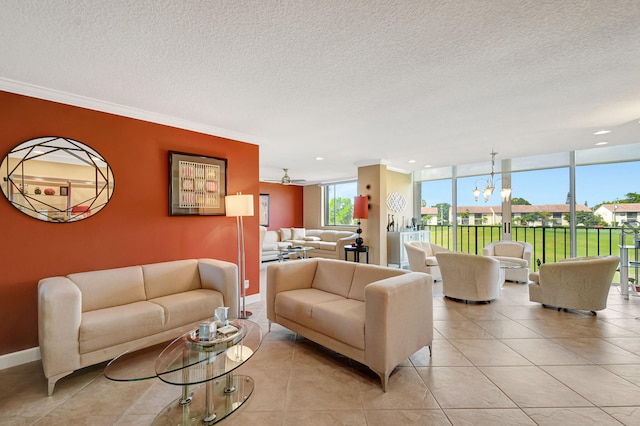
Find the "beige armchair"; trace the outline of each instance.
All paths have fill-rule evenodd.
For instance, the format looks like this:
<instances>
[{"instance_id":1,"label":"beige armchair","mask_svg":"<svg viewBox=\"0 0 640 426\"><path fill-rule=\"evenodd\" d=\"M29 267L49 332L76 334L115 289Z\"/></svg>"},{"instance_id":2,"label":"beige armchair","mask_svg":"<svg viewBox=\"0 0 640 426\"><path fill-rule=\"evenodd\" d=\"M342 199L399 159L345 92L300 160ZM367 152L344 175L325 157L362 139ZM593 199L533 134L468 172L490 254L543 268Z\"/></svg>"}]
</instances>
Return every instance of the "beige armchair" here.
<instances>
[{"instance_id":1,"label":"beige armchair","mask_svg":"<svg viewBox=\"0 0 640 426\"><path fill-rule=\"evenodd\" d=\"M531 259L533 250L532 246L528 243L524 242L508 241L496 241L485 246L483 250L483 255L493 257L501 261L506 261L519 264L521 268L504 269L505 280L520 283L527 283L530 270Z\"/></svg>"},{"instance_id":2,"label":"beige armchair","mask_svg":"<svg viewBox=\"0 0 640 426\"><path fill-rule=\"evenodd\" d=\"M595 311L605 309L612 280L620 260L618 256L608 256L604 257L592 256L594 257L571 258L556 263L542 264L537 272L529 274L529 279L534 282L529 285L529 301L560 308L591 311L595 315Z\"/></svg>"},{"instance_id":3,"label":"beige armchair","mask_svg":"<svg viewBox=\"0 0 640 426\"><path fill-rule=\"evenodd\" d=\"M503 282L503 275L501 274L499 261L493 258L463 253L451 252L441 252L436 254L443 281L443 294L449 298L467 301L490 301L498 298Z\"/></svg>"},{"instance_id":4,"label":"beige armchair","mask_svg":"<svg viewBox=\"0 0 640 426\"><path fill-rule=\"evenodd\" d=\"M414 272L423 272L432 275L434 280L439 280L442 278L436 255L434 254L442 252L449 252L448 249L428 242L420 241L412 241L404 243L409 263L410 270Z\"/></svg>"}]
</instances>

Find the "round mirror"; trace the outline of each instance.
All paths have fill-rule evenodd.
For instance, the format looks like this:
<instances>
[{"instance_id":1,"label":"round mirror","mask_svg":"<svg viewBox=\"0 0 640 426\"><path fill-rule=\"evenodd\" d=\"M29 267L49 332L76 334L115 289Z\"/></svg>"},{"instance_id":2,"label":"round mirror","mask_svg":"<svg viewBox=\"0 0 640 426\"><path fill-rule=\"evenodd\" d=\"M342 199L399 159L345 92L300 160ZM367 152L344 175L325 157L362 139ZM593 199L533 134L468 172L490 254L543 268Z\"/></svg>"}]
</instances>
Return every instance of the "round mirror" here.
<instances>
[{"instance_id":1,"label":"round mirror","mask_svg":"<svg viewBox=\"0 0 640 426\"><path fill-rule=\"evenodd\" d=\"M114 182L112 171L104 158L94 150L83 143L65 137L40 137L22 143L10 151L3 160L0 168L1 186L4 195L11 204L26 215L44 221L60 223L77 221L93 216L107 204L113 194Z\"/></svg>"}]
</instances>

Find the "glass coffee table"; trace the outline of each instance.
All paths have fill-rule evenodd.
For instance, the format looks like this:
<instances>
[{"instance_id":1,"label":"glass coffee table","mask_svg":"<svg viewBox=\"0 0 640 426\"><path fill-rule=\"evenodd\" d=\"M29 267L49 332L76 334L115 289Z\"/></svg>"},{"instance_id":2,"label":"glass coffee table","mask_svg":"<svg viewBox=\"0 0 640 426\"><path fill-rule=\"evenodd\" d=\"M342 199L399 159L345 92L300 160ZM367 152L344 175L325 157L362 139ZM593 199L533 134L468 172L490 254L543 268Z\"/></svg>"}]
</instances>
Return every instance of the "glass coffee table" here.
<instances>
[{"instance_id":1,"label":"glass coffee table","mask_svg":"<svg viewBox=\"0 0 640 426\"><path fill-rule=\"evenodd\" d=\"M105 369L104 374L108 379L118 381L134 381L158 378L164 382L182 387L182 394L178 399L167 406L154 420L155 425L171 424L176 425L211 425L225 418L246 402L254 390L254 380L248 376L234 374L234 370L239 367L251 357L260 346L262 339L262 331L258 324L246 319L237 319L229 323L238 330L225 335L218 333L213 341L200 341L196 323L180 337L151 347L125 353L112 360ZM190 392L189 385L205 384Z\"/></svg>"},{"instance_id":2,"label":"glass coffee table","mask_svg":"<svg viewBox=\"0 0 640 426\"><path fill-rule=\"evenodd\" d=\"M525 266L520 263L510 261L506 260L499 260L500 266L500 280L504 286L505 281L505 270L510 269L517 269L525 267Z\"/></svg>"},{"instance_id":3,"label":"glass coffee table","mask_svg":"<svg viewBox=\"0 0 640 426\"><path fill-rule=\"evenodd\" d=\"M283 248L278 250L279 251L278 258L280 262L284 261L285 256L289 257L289 255L294 254L298 255L300 258L305 259L307 258L307 253L316 248L310 247L303 247L298 246L294 247Z\"/></svg>"}]
</instances>

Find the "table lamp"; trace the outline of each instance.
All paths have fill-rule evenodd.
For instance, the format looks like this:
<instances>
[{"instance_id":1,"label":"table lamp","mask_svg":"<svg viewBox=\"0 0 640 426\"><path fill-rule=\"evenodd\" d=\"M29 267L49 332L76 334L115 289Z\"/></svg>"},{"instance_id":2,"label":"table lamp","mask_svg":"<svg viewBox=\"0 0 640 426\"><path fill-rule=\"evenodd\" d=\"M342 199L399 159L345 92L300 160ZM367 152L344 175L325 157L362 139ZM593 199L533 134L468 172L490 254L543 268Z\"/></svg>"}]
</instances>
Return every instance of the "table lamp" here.
<instances>
[{"instance_id":1,"label":"table lamp","mask_svg":"<svg viewBox=\"0 0 640 426\"><path fill-rule=\"evenodd\" d=\"M368 197L364 196L355 196L354 199L354 212L353 217L358 220L358 227L357 231L358 236L355 241L356 245L358 249L362 248L364 240L361 236L362 230L360 227L361 224L360 219L368 219Z\"/></svg>"}]
</instances>

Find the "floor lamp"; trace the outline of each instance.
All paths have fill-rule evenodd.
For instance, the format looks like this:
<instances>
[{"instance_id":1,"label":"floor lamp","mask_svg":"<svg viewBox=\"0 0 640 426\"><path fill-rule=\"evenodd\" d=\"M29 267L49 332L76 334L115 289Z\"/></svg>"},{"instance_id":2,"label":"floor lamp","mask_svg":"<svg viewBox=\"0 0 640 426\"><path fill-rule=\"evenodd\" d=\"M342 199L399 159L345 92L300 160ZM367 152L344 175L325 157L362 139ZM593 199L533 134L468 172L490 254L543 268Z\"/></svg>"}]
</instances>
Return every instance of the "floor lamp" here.
<instances>
[{"instance_id":1,"label":"floor lamp","mask_svg":"<svg viewBox=\"0 0 640 426\"><path fill-rule=\"evenodd\" d=\"M226 216L231 217L236 217L237 229L238 251L238 273L239 283L241 290L239 294L242 300L242 306L240 306L240 298L238 301L238 318L244 319L250 317L253 313L246 311L246 293L245 282L246 278L245 265L245 252L243 222L243 216L254 216L253 195L249 194L242 194L239 192L235 195L225 196Z\"/></svg>"}]
</instances>

